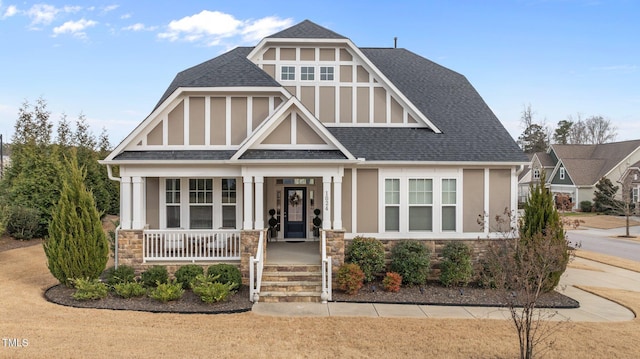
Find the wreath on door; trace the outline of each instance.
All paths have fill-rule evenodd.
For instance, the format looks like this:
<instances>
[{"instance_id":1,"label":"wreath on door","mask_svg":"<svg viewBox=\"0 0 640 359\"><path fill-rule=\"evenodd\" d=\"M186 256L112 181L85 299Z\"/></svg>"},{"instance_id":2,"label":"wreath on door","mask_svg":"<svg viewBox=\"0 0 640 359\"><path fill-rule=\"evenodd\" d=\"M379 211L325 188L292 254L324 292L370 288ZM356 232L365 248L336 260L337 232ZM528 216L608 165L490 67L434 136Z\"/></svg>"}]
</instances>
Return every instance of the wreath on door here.
<instances>
[{"instance_id":1,"label":"wreath on door","mask_svg":"<svg viewBox=\"0 0 640 359\"><path fill-rule=\"evenodd\" d=\"M298 192L294 192L290 197L289 195L289 202L293 208L294 207L297 206L300 202L300 196L296 193Z\"/></svg>"}]
</instances>

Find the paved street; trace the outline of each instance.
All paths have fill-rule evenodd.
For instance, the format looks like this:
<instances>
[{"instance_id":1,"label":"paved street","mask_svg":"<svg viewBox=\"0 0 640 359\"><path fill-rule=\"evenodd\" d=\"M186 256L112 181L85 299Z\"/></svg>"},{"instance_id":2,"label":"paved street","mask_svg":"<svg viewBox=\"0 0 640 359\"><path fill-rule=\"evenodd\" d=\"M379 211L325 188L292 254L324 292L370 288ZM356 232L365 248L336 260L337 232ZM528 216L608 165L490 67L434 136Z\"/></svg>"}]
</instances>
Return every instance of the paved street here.
<instances>
[{"instance_id":1,"label":"paved street","mask_svg":"<svg viewBox=\"0 0 640 359\"><path fill-rule=\"evenodd\" d=\"M573 243L581 243L581 248L585 250L610 255L632 260L640 262L640 241L620 238L615 237L625 234L625 227L608 230L587 228L568 231L569 240ZM630 235L640 236L640 226L634 226L630 228Z\"/></svg>"}]
</instances>

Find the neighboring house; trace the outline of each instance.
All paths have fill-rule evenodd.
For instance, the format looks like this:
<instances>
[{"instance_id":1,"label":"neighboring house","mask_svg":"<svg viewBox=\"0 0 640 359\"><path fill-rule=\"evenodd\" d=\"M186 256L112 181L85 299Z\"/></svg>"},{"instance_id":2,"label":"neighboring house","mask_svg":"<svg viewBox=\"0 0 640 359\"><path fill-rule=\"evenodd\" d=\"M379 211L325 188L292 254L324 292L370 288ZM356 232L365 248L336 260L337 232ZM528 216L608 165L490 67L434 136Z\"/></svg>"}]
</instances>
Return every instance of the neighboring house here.
<instances>
[{"instance_id":1,"label":"neighboring house","mask_svg":"<svg viewBox=\"0 0 640 359\"><path fill-rule=\"evenodd\" d=\"M636 166L640 158L640 139L627 141L594 145L561 145L555 144L550 146L546 153L536 153L532 160L531 167L547 170L547 186L555 196L561 195L569 197L573 209L579 208L579 203L583 201L589 201L593 202L595 186L601 178L606 177L615 185L619 186L623 176L628 168ZM616 196L621 197L621 189ZM521 181L521 186L525 183Z\"/></svg>"},{"instance_id":2,"label":"neighboring house","mask_svg":"<svg viewBox=\"0 0 640 359\"><path fill-rule=\"evenodd\" d=\"M636 215L640 213L640 161L635 163L627 167L627 168L621 177L619 184L621 188L629 188L629 198L634 205L633 211Z\"/></svg>"},{"instance_id":3,"label":"neighboring house","mask_svg":"<svg viewBox=\"0 0 640 359\"><path fill-rule=\"evenodd\" d=\"M533 184L539 183L543 171L547 179L551 177L555 164L549 154L545 152L538 152L533 154L528 154L530 162L521 173L518 180L518 201L520 205L525 202L530 192L530 185Z\"/></svg>"},{"instance_id":4,"label":"neighboring house","mask_svg":"<svg viewBox=\"0 0 640 359\"><path fill-rule=\"evenodd\" d=\"M345 242L359 235L375 237L388 244L400 239L439 240L466 240L472 243L490 234L477 223L483 214L502 214L505 209L514 210L517 204L517 176L527 158L467 79L463 76L402 48L358 48L350 39L306 20L264 39L254 47L240 47L177 74L149 116L127 136L101 164L119 167L121 203L117 261L140 268L155 263L237 261L246 279L252 265L248 258L266 250L258 248L269 232L279 239L313 239L314 210L319 210L326 247L335 268L343 262ZM278 223L274 231L267 231L272 208Z\"/></svg>"}]
</instances>

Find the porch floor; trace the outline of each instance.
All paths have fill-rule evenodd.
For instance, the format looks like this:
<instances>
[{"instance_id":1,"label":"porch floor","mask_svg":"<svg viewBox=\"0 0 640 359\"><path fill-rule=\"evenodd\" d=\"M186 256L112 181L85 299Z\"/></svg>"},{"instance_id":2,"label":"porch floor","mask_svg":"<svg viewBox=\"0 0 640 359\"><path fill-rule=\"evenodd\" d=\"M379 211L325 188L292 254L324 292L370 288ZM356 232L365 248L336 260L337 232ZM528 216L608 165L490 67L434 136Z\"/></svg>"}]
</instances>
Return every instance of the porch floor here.
<instances>
[{"instance_id":1,"label":"porch floor","mask_svg":"<svg viewBox=\"0 0 640 359\"><path fill-rule=\"evenodd\" d=\"M306 241L304 242L271 242L267 243L265 264L312 264L317 265L321 264L320 241Z\"/></svg>"}]
</instances>

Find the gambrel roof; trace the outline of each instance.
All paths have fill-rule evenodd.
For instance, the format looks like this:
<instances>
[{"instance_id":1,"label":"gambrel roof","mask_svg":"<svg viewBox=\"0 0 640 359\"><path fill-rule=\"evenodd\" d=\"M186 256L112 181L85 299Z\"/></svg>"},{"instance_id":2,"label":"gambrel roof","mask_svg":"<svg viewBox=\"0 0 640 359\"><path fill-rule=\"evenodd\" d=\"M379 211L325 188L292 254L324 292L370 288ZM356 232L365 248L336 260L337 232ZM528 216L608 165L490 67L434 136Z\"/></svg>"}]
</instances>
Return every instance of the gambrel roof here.
<instances>
[{"instance_id":1,"label":"gambrel roof","mask_svg":"<svg viewBox=\"0 0 640 359\"><path fill-rule=\"evenodd\" d=\"M426 125L397 127L341 125L337 126L319 124L342 146L342 152L320 151L293 151L284 148L280 153L272 149L242 149L246 152L229 155L225 149L220 155L209 154L204 157L215 160L224 158L234 160L261 159L335 159L354 158L376 161L475 162L494 162L527 163L528 159L474 88L464 76L405 49L389 48L356 48L348 38L306 20L298 24L265 38L261 44L270 39L281 42L290 39L314 39L351 46L379 74L381 79L415 111ZM160 99L154 111L173 98L179 89L214 88L252 88L285 89L282 85L248 58L258 47L239 47L224 54L178 73ZM174 159L194 156L194 160L204 159L201 151L185 151L180 155L175 151L164 151L153 154L137 151L113 154L108 160ZM115 150L124 151L124 144Z\"/></svg>"}]
</instances>

